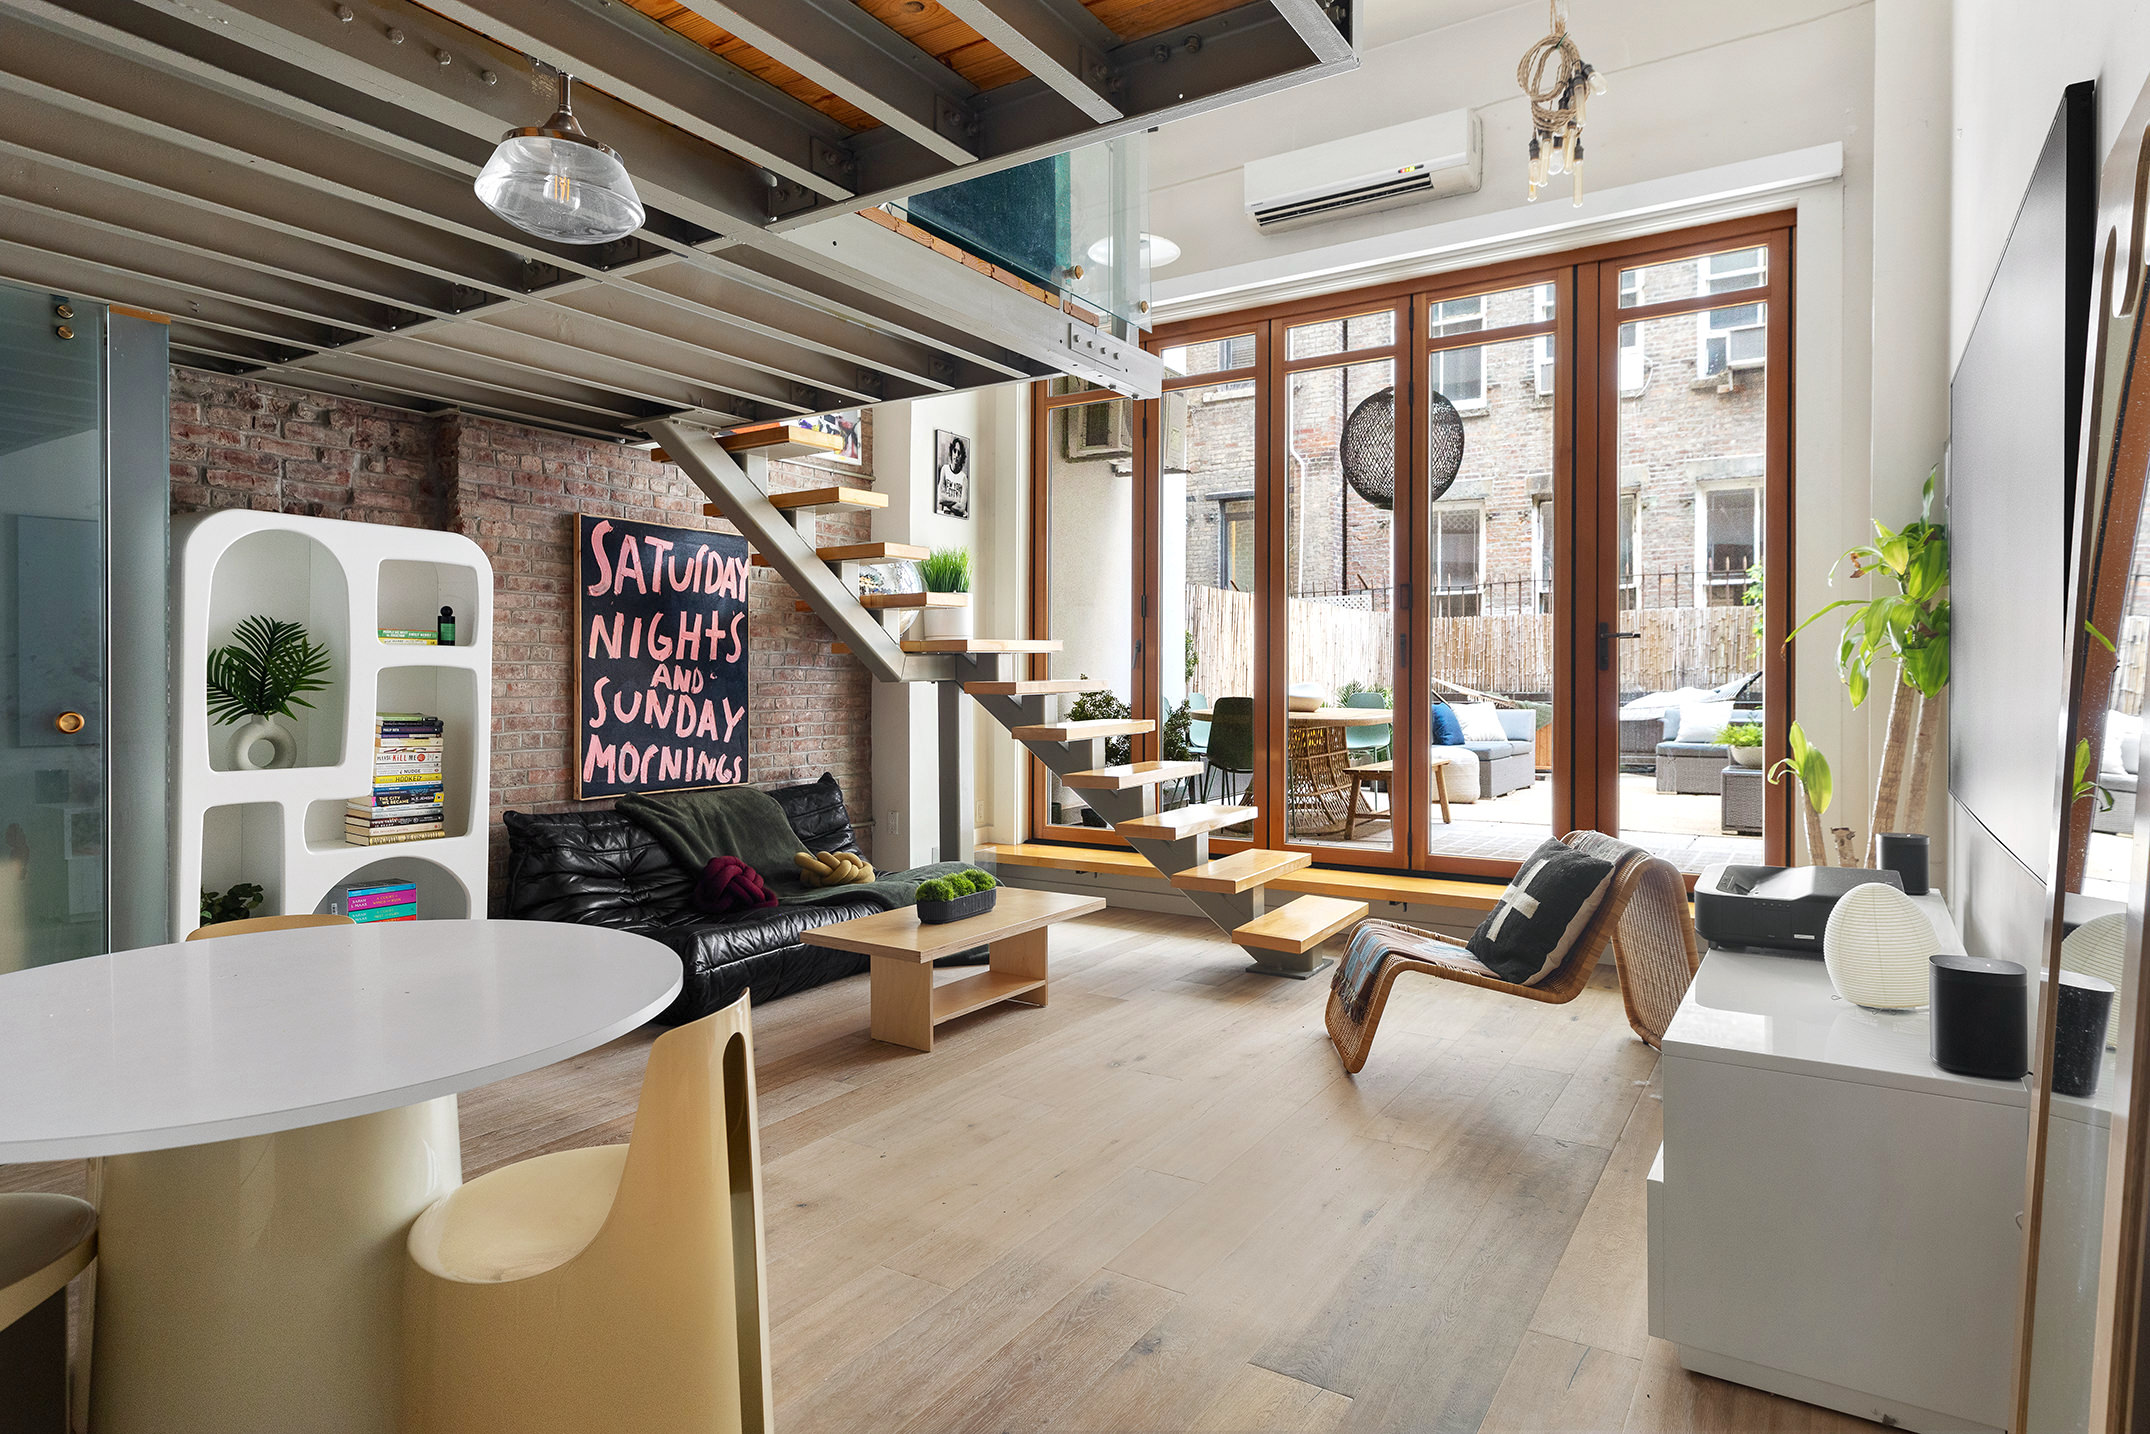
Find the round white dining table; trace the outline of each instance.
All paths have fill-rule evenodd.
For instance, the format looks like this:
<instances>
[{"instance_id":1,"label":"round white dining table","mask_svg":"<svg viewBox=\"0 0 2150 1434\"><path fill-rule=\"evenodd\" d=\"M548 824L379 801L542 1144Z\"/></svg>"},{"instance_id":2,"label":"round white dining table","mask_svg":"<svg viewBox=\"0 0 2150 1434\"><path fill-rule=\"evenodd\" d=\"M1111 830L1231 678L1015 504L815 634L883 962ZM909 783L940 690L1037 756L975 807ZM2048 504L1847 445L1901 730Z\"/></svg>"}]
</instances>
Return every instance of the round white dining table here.
<instances>
[{"instance_id":1,"label":"round white dining table","mask_svg":"<svg viewBox=\"0 0 2150 1434\"><path fill-rule=\"evenodd\" d=\"M556 923L470 920L383 923L239 935L82 958L0 976L0 1164L90 1158L100 1225L91 1353L90 1428L97 1434L274 1434L393 1431L399 1414L405 1235L416 1216L462 1179L455 1093L556 1062L608 1042L661 1012L682 987L679 958L654 940L602 928Z\"/></svg>"}]
</instances>

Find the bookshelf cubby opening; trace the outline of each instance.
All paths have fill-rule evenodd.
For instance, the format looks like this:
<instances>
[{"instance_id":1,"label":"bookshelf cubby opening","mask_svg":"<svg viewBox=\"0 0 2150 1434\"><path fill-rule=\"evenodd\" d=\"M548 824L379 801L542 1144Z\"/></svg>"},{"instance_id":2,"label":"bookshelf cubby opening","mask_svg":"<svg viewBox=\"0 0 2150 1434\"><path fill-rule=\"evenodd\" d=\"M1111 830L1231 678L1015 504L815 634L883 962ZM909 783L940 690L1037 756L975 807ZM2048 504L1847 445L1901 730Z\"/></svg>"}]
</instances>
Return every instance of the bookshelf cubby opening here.
<instances>
[{"instance_id":1,"label":"bookshelf cubby opening","mask_svg":"<svg viewBox=\"0 0 2150 1434\"><path fill-rule=\"evenodd\" d=\"M464 919L472 915L469 892L454 872L416 855L402 854L372 860L357 869L326 892L314 908L317 913L327 913L342 891L354 885L388 881L412 881L416 886L418 920Z\"/></svg>"},{"instance_id":2,"label":"bookshelf cubby opening","mask_svg":"<svg viewBox=\"0 0 2150 1434\"><path fill-rule=\"evenodd\" d=\"M331 657L326 690L306 695L311 707L296 707L297 717L273 719L297 741L297 767L335 766L343 760L344 722L351 670L348 636L351 603L342 565L326 547L305 533L274 529L251 533L232 542L217 561L210 585L206 635L211 651L232 643L234 629L248 617L259 615L302 623L313 641L326 645ZM207 764L213 771L237 770L232 748L233 726L212 724L207 728ZM187 689L198 703L206 700L205 674L191 673Z\"/></svg>"},{"instance_id":3,"label":"bookshelf cubby opening","mask_svg":"<svg viewBox=\"0 0 2150 1434\"><path fill-rule=\"evenodd\" d=\"M254 802L213 806L204 811L202 819L202 861L200 885L205 890L221 893L244 881L264 888L264 902L249 915L268 916L288 914L283 906L283 837L284 815L281 802Z\"/></svg>"},{"instance_id":4,"label":"bookshelf cubby opening","mask_svg":"<svg viewBox=\"0 0 2150 1434\"><path fill-rule=\"evenodd\" d=\"M456 564L384 558L379 567L376 635L381 629L435 631L441 606L451 607L456 617L456 646L470 646L478 640L480 574L472 568Z\"/></svg>"}]
</instances>

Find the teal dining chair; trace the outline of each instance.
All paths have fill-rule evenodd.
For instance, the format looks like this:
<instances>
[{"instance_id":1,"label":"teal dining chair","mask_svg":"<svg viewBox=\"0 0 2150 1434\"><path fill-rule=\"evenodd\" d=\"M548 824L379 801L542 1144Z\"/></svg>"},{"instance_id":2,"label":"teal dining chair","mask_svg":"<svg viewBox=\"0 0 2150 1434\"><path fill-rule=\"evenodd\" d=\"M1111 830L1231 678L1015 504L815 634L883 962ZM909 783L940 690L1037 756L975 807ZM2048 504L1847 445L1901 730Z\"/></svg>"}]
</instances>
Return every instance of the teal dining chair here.
<instances>
[{"instance_id":1,"label":"teal dining chair","mask_svg":"<svg viewBox=\"0 0 2150 1434\"><path fill-rule=\"evenodd\" d=\"M1391 756L1392 728L1390 724L1349 727L1345 729L1347 753L1354 766L1364 762L1388 760ZM1359 692L1346 697L1343 706L1357 708L1387 708L1390 701L1378 692Z\"/></svg>"}]
</instances>

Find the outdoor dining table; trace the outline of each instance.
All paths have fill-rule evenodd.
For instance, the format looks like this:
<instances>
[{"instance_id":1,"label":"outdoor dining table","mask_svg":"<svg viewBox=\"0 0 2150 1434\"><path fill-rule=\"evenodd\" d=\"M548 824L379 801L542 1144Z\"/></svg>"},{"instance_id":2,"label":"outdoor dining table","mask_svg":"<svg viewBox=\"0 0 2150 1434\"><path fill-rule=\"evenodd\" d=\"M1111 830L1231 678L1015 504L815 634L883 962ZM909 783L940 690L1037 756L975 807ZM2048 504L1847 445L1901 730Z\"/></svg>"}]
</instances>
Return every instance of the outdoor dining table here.
<instances>
[{"instance_id":1,"label":"outdoor dining table","mask_svg":"<svg viewBox=\"0 0 2150 1434\"><path fill-rule=\"evenodd\" d=\"M1344 729L1391 724L1395 718L1392 709L1326 706L1308 710L1287 710L1287 804L1289 833L1294 836L1352 834L1362 781L1351 778ZM1214 720L1214 708L1193 710L1190 715L1197 720ZM1331 798L1343 801L1342 812L1331 811Z\"/></svg>"},{"instance_id":2,"label":"outdoor dining table","mask_svg":"<svg viewBox=\"0 0 2150 1434\"><path fill-rule=\"evenodd\" d=\"M602 1045L662 1012L682 986L678 956L652 939L602 928L544 922L441 920L324 927L241 935L88 957L0 974L0 1164L91 1158L91 1200L99 1206L99 1267L92 1297L91 1426L100 1434L275 1434L395 1430L399 1417L405 1236L416 1215L462 1180L456 1094Z\"/></svg>"}]
</instances>

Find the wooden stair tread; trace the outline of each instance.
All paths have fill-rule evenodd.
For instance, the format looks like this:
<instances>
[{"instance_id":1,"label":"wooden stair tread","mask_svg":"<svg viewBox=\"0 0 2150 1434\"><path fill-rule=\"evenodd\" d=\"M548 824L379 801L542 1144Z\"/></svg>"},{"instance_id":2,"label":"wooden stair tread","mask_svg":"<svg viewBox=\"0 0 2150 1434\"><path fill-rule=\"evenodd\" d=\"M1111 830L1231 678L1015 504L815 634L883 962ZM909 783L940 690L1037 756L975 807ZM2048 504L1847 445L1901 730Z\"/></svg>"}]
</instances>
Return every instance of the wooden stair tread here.
<instances>
[{"instance_id":1,"label":"wooden stair tread","mask_svg":"<svg viewBox=\"0 0 2150 1434\"><path fill-rule=\"evenodd\" d=\"M929 555L930 550L912 545L893 543L867 543L818 548L814 551L816 557L825 562L832 563L851 561L870 562L881 561L918 561ZM751 566L766 568L775 566L765 555L757 551L751 555Z\"/></svg>"},{"instance_id":2,"label":"wooden stair tread","mask_svg":"<svg viewBox=\"0 0 2150 1434\"><path fill-rule=\"evenodd\" d=\"M1233 940L1241 945L1301 955L1368 914L1367 903L1322 896L1304 896L1239 926L1232 933Z\"/></svg>"},{"instance_id":3,"label":"wooden stair tread","mask_svg":"<svg viewBox=\"0 0 2150 1434\"><path fill-rule=\"evenodd\" d=\"M1020 726L1009 729L1017 741L1075 742L1114 737L1146 734L1155 731L1155 722L1148 720L1103 719L1099 720Z\"/></svg>"},{"instance_id":4,"label":"wooden stair tread","mask_svg":"<svg viewBox=\"0 0 2150 1434\"><path fill-rule=\"evenodd\" d=\"M1117 872L1153 876L1159 874L1154 866L1137 852L1121 847L1059 845L1028 843L982 845L976 848L976 859L1001 865L1093 873Z\"/></svg>"},{"instance_id":5,"label":"wooden stair tread","mask_svg":"<svg viewBox=\"0 0 2150 1434\"><path fill-rule=\"evenodd\" d=\"M966 682L964 692L974 696L1021 696L1071 694L1112 691L1112 683L1083 679L1051 679L1045 680L989 681Z\"/></svg>"},{"instance_id":6,"label":"wooden stair tread","mask_svg":"<svg viewBox=\"0 0 2150 1434\"><path fill-rule=\"evenodd\" d=\"M773 493L766 495L773 507L785 511L820 508L884 509L890 504L887 496L867 489L839 486L832 486ZM704 516L718 518L725 516L717 503L706 503L703 508Z\"/></svg>"},{"instance_id":7,"label":"wooden stair tread","mask_svg":"<svg viewBox=\"0 0 2150 1434\"><path fill-rule=\"evenodd\" d=\"M842 453L846 441L839 435L781 424L753 426L719 436L717 442L726 452L734 454L757 452L766 457L777 459L825 456ZM668 451L661 447L653 447L648 454L652 461L662 463L674 461Z\"/></svg>"},{"instance_id":8,"label":"wooden stair tread","mask_svg":"<svg viewBox=\"0 0 2150 1434\"><path fill-rule=\"evenodd\" d=\"M1492 910L1505 887L1501 882L1387 873L1332 870L1304 866L1266 882L1269 892L1323 895L1373 902L1383 901L1476 911ZM1137 853L1118 847L1041 843L1005 843L979 846L978 857L998 865L1101 874L1156 875L1154 867Z\"/></svg>"},{"instance_id":9,"label":"wooden stair tread","mask_svg":"<svg viewBox=\"0 0 2150 1434\"><path fill-rule=\"evenodd\" d=\"M1253 848L1201 863L1172 875L1171 884L1182 889L1214 893L1235 894L1270 883L1273 879L1310 866L1313 857L1307 853Z\"/></svg>"},{"instance_id":10,"label":"wooden stair tread","mask_svg":"<svg viewBox=\"0 0 2150 1434\"><path fill-rule=\"evenodd\" d=\"M1275 879L1269 884L1271 890L1371 901L1386 901L1489 911L1495 908L1505 887L1503 883L1400 874L1306 869Z\"/></svg>"},{"instance_id":11,"label":"wooden stair tread","mask_svg":"<svg viewBox=\"0 0 2150 1434\"><path fill-rule=\"evenodd\" d=\"M1211 803L1199 803L1116 824L1115 831L1130 839L1177 840L1249 822L1258 815L1258 808Z\"/></svg>"},{"instance_id":12,"label":"wooden stair tread","mask_svg":"<svg viewBox=\"0 0 2150 1434\"><path fill-rule=\"evenodd\" d=\"M1200 761L1143 761L1068 774L1062 778L1063 785L1076 789L1099 790L1124 790L1202 776L1206 765Z\"/></svg>"},{"instance_id":13,"label":"wooden stair tread","mask_svg":"<svg viewBox=\"0 0 2150 1434\"><path fill-rule=\"evenodd\" d=\"M855 595L861 606L872 609L953 608L968 606L969 593L921 593L869 593ZM802 599L795 601L795 610L802 612L812 611L811 605Z\"/></svg>"},{"instance_id":14,"label":"wooden stair tread","mask_svg":"<svg viewBox=\"0 0 2150 1434\"><path fill-rule=\"evenodd\" d=\"M1058 639L1033 640L980 638L907 639L899 644L903 652L914 654L975 654L980 655L1060 652L1064 644ZM849 644L839 642L832 645L832 652L839 655L850 654Z\"/></svg>"}]
</instances>

